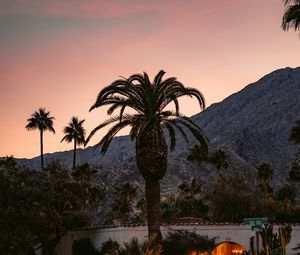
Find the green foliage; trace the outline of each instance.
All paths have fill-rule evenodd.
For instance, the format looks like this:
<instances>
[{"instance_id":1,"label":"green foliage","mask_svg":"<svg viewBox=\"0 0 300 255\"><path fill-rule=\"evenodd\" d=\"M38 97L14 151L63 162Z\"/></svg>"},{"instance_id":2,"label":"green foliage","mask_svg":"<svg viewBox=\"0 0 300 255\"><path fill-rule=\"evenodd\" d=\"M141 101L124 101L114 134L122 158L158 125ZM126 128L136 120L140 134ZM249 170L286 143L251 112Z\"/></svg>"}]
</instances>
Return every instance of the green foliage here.
<instances>
[{"instance_id":1,"label":"green foliage","mask_svg":"<svg viewBox=\"0 0 300 255\"><path fill-rule=\"evenodd\" d=\"M135 237L128 242L124 242L123 245L121 245L115 241L111 239L110 239L104 243L103 243L102 247L100 251L100 255L144 255L146 252L147 247L147 243L140 244L137 238Z\"/></svg>"},{"instance_id":2,"label":"green foliage","mask_svg":"<svg viewBox=\"0 0 300 255\"><path fill-rule=\"evenodd\" d=\"M177 198L177 205L179 213L179 216L183 217L205 217L207 216L208 208L203 202L201 197L203 182L198 178L193 177L190 182L185 182L185 181L179 184L178 188L179 192L179 194Z\"/></svg>"},{"instance_id":3,"label":"green foliage","mask_svg":"<svg viewBox=\"0 0 300 255\"><path fill-rule=\"evenodd\" d=\"M212 209L212 220L219 222L242 222L245 215L251 214L252 208L253 203L252 202L251 189L244 176L240 175L234 176L218 176L213 184L211 195L210 193L209 198L212 204L211 211Z\"/></svg>"},{"instance_id":4,"label":"green foliage","mask_svg":"<svg viewBox=\"0 0 300 255\"><path fill-rule=\"evenodd\" d=\"M296 194L296 189L295 185L287 183L284 184L284 185L279 188L275 195L275 199L278 201L284 202L286 204L293 205L295 204Z\"/></svg>"},{"instance_id":5,"label":"green foliage","mask_svg":"<svg viewBox=\"0 0 300 255\"><path fill-rule=\"evenodd\" d=\"M195 233L183 230L179 230L175 231L170 231L162 242L161 247L150 248L148 247L152 247L151 239L149 242L139 243L137 238L132 238L129 242L125 242L121 245L115 241L111 239L103 243L100 251L100 255L154 255L158 254L169 255L181 255L188 254L188 252L193 251L203 252L206 251L212 251L215 246L215 242L216 238L211 238L211 239L206 236L202 236Z\"/></svg>"},{"instance_id":6,"label":"green foliage","mask_svg":"<svg viewBox=\"0 0 300 255\"><path fill-rule=\"evenodd\" d=\"M261 163L257 168L257 174L256 181L257 189L265 196L271 196L273 192L272 185L271 187L271 182L273 178L274 170L270 164L268 163Z\"/></svg>"},{"instance_id":7,"label":"green foliage","mask_svg":"<svg viewBox=\"0 0 300 255\"><path fill-rule=\"evenodd\" d=\"M99 254L102 255L117 255L120 248L120 245L117 243L119 242L113 241L110 237L109 240L103 243Z\"/></svg>"},{"instance_id":8,"label":"green foliage","mask_svg":"<svg viewBox=\"0 0 300 255\"><path fill-rule=\"evenodd\" d=\"M207 251L212 251L215 246L215 241L216 237L211 239L206 236L202 236L195 233L196 232L191 232L183 230L176 230L178 231L173 231L169 232L165 239L163 241L163 255L180 255L187 254L192 251L202 252Z\"/></svg>"},{"instance_id":9,"label":"green foliage","mask_svg":"<svg viewBox=\"0 0 300 255\"><path fill-rule=\"evenodd\" d=\"M227 169L228 167L228 156L224 150L219 149L215 151L211 152L208 151L208 147L200 144L195 144L191 149L190 147L187 157L188 160L197 162L200 165L204 163L209 163L213 165L220 171L220 169Z\"/></svg>"},{"instance_id":10,"label":"green foliage","mask_svg":"<svg viewBox=\"0 0 300 255\"><path fill-rule=\"evenodd\" d=\"M76 228L85 226L88 222L88 216L85 210L85 202L93 200L92 193L88 191L87 187L73 179L69 171L57 162L53 162L46 167L43 171L30 170L19 166L9 159L0 163L0 249L6 254L24 254L23 251L31 249L37 245L42 245L43 249L43 254L52 254L54 248L62 236L69 230Z\"/></svg>"},{"instance_id":11,"label":"green foliage","mask_svg":"<svg viewBox=\"0 0 300 255\"><path fill-rule=\"evenodd\" d=\"M95 248L90 239L87 238L83 239L75 240L73 244L72 250L72 254L75 255L99 255L99 251Z\"/></svg>"},{"instance_id":12,"label":"green foliage","mask_svg":"<svg viewBox=\"0 0 300 255\"><path fill-rule=\"evenodd\" d=\"M179 213L178 200L174 197L168 197L161 201L161 211L162 221L168 223L172 223L178 217L180 212Z\"/></svg>"},{"instance_id":13,"label":"green foliage","mask_svg":"<svg viewBox=\"0 0 300 255\"><path fill-rule=\"evenodd\" d=\"M112 210L112 216L120 221L121 224L125 224L128 220L129 217L133 210L133 203L136 199L137 195L137 187L127 182L120 187L116 188L116 189L114 193L115 198L114 203Z\"/></svg>"}]
</instances>

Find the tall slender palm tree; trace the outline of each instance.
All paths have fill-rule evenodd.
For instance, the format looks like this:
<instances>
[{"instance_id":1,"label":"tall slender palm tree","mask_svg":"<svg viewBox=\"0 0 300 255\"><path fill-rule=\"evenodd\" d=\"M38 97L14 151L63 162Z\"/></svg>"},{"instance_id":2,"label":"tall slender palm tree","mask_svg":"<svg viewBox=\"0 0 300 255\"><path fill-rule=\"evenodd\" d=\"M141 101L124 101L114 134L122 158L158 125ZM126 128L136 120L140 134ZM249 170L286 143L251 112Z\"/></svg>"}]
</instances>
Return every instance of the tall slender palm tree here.
<instances>
[{"instance_id":1,"label":"tall slender palm tree","mask_svg":"<svg viewBox=\"0 0 300 255\"><path fill-rule=\"evenodd\" d=\"M43 145L43 132L48 130L51 132L55 133L55 129L53 127L53 123L54 117L50 117L50 112L46 112L45 108L39 108L37 112L36 110L31 116L31 118L27 119L28 124L24 127L28 130L32 130L39 129L40 133L40 141L41 161L41 167L43 170L44 166Z\"/></svg>"},{"instance_id":2,"label":"tall slender palm tree","mask_svg":"<svg viewBox=\"0 0 300 255\"><path fill-rule=\"evenodd\" d=\"M131 75L128 79L124 78L115 81L100 92L95 103L90 109L90 111L101 106L110 105L107 114L110 115L117 109L121 109L119 115L111 118L97 126L90 134L85 143L86 145L93 135L102 128L110 124L114 124L98 144L101 148L101 152L105 153L113 138L117 132L127 126L130 126L130 136L133 141L135 138L136 150L136 160L138 168L145 181L145 193L147 209L149 240L156 240L152 243L159 243L161 239L160 224L161 217L160 204L160 179L162 179L167 169L167 163L168 149L163 130L163 126L167 129L170 139L170 149L173 150L176 143L175 131L179 132L188 143L187 131L188 129L203 146L207 146L208 142L201 129L188 118L183 115L179 112L179 105L178 98L185 95L197 98L201 109L205 109L205 103L203 95L196 89L186 87L174 77L163 80L163 76L165 73L162 69L151 83L147 73ZM175 112L165 109L172 101L175 106ZM124 113L127 108L134 110L134 113Z\"/></svg>"},{"instance_id":3,"label":"tall slender palm tree","mask_svg":"<svg viewBox=\"0 0 300 255\"><path fill-rule=\"evenodd\" d=\"M290 28L294 28L295 30L299 30L300 28L300 0L284 0L285 4L286 8L287 7L283 16L282 22L282 26L283 30L289 30Z\"/></svg>"},{"instance_id":4,"label":"tall slender palm tree","mask_svg":"<svg viewBox=\"0 0 300 255\"><path fill-rule=\"evenodd\" d=\"M85 120L79 120L78 117L73 117L68 125L69 126L64 127L64 129L63 131L65 135L61 141L62 143L64 140L69 143L73 141L74 141L73 160L73 170L75 169L76 161L76 153L77 145L81 145L84 144L85 138L85 134L86 130L83 128L82 124L83 124Z\"/></svg>"}]
</instances>

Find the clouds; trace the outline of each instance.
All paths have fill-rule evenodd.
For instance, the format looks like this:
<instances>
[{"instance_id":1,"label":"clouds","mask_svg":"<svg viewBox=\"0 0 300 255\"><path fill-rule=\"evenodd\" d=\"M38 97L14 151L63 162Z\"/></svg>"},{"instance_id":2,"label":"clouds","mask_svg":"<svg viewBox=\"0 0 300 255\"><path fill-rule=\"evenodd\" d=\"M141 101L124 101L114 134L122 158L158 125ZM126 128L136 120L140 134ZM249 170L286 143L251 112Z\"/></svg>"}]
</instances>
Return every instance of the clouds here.
<instances>
[{"instance_id":1,"label":"clouds","mask_svg":"<svg viewBox=\"0 0 300 255\"><path fill-rule=\"evenodd\" d=\"M137 13L146 13L153 10L153 4L157 1L146 1L132 0L128 1L116 0L110 0L108 1L102 0L43 0L45 1L38 0L0 0L0 15L23 14L27 14L41 16L39 15L56 16L78 16L98 18L108 18L126 16Z\"/></svg>"},{"instance_id":2,"label":"clouds","mask_svg":"<svg viewBox=\"0 0 300 255\"><path fill-rule=\"evenodd\" d=\"M100 89L109 84L120 75L127 77L133 73L145 71L152 77L161 69L165 70L168 76L175 76L186 85L198 88L204 94L208 104L219 101L270 71L280 67L297 65L299 61L295 53L299 47L299 40L295 34L281 32L280 25L283 5L280 0L217 0L211 1L191 0L29 0L0 0L0 96L0 111L3 122L0 137L1 142L0 155L33 156L38 155L38 146L28 146L36 135L29 133L24 129L25 119L40 106L50 110L56 118L56 129L60 131L73 114L86 119L86 126L88 131L105 118L105 111L88 113L88 110ZM59 131L56 136L49 136L46 151L56 151L70 148L68 144L60 144ZM194 108L187 103L182 106L183 113L190 115L196 113ZM17 135L20 139L10 139Z\"/></svg>"}]
</instances>

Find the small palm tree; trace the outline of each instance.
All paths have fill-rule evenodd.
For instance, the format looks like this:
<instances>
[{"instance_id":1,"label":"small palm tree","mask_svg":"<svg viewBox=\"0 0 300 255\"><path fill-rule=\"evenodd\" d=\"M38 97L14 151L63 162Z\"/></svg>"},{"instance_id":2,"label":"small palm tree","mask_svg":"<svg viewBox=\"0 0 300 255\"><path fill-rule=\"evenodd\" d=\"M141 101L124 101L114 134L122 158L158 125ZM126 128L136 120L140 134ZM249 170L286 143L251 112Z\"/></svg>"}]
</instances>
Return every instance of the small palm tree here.
<instances>
[{"instance_id":1,"label":"small palm tree","mask_svg":"<svg viewBox=\"0 0 300 255\"><path fill-rule=\"evenodd\" d=\"M190 182L186 182L184 181L180 183L178 187L179 191L179 198L187 204L189 208L188 209L187 215L192 217L196 217L200 215L198 215L197 206L197 202L199 202L203 184L202 180L194 177Z\"/></svg>"},{"instance_id":2,"label":"small palm tree","mask_svg":"<svg viewBox=\"0 0 300 255\"><path fill-rule=\"evenodd\" d=\"M205 107L204 97L198 90L191 88L187 88L174 77L163 80L163 76L165 73L162 69L151 83L147 73L139 74L134 74L127 79L125 78L117 80L100 92L95 103L90 110L106 105L111 105L106 114L111 115L116 109L120 109L120 114L107 120L95 128L88 137L85 143L86 145L91 138L97 131L110 124L114 124L108 132L99 143L102 153L106 152L114 136L122 129L127 126L131 127L130 132L131 140L135 139L136 147L136 159L138 168L140 172L145 180L145 191L147 210L149 239L156 243L161 241L160 222L161 224L160 197L160 185L159 181L163 178L167 169L168 148L162 127L165 127L170 137L170 149L173 150L176 143L175 131L178 131L187 142L188 140L185 130L189 130L203 146L207 146L207 140L199 127L188 118L182 115L179 111L179 105L178 98L182 96L193 96L197 98L201 109ZM172 101L175 106L175 111L166 110L166 108ZM135 111L131 114L125 114L124 111L128 108Z\"/></svg>"},{"instance_id":3,"label":"small palm tree","mask_svg":"<svg viewBox=\"0 0 300 255\"><path fill-rule=\"evenodd\" d=\"M75 169L76 161L76 153L77 145L78 145L84 144L85 138L85 132L86 132L82 125L83 124L85 120L80 120L76 117L72 117L71 122L65 127L63 131L65 135L61 141L62 143L64 140L69 143L73 141L74 140L73 160L73 170Z\"/></svg>"},{"instance_id":4,"label":"small palm tree","mask_svg":"<svg viewBox=\"0 0 300 255\"><path fill-rule=\"evenodd\" d=\"M40 133L40 140L41 160L41 167L43 170L44 166L43 149L43 132L47 130L51 132L55 133L55 129L53 127L53 123L54 117L50 117L50 112L46 112L45 108L39 108L39 110L34 112L31 116L31 118L27 119L28 124L24 127L28 130L32 130L39 129Z\"/></svg>"},{"instance_id":5,"label":"small palm tree","mask_svg":"<svg viewBox=\"0 0 300 255\"><path fill-rule=\"evenodd\" d=\"M137 187L127 182L122 185L122 186L117 188L115 192L115 203L112 209L117 215L120 220L120 222L123 226L125 224L127 219L129 215L132 211L133 210L132 205L137 196Z\"/></svg>"},{"instance_id":6,"label":"small palm tree","mask_svg":"<svg viewBox=\"0 0 300 255\"><path fill-rule=\"evenodd\" d=\"M283 16L282 22L282 26L283 30L289 30L290 28L294 28L295 30L299 30L300 28L300 0L284 0L285 4L286 8L287 7Z\"/></svg>"},{"instance_id":7,"label":"small palm tree","mask_svg":"<svg viewBox=\"0 0 300 255\"><path fill-rule=\"evenodd\" d=\"M213 152L211 156L210 156L208 161L212 164L220 171L221 168L227 169L228 167L228 156L224 150L218 149L217 151Z\"/></svg>"},{"instance_id":8,"label":"small palm tree","mask_svg":"<svg viewBox=\"0 0 300 255\"><path fill-rule=\"evenodd\" d=\"M273 192L273 188L272 190L271 183L273 178L274 170L270 164L268 163L262 163L257 167L257 171L256 182L258 190L262 192L262 193L266 195L271 195Z\"/></svg>"}]
</instances>

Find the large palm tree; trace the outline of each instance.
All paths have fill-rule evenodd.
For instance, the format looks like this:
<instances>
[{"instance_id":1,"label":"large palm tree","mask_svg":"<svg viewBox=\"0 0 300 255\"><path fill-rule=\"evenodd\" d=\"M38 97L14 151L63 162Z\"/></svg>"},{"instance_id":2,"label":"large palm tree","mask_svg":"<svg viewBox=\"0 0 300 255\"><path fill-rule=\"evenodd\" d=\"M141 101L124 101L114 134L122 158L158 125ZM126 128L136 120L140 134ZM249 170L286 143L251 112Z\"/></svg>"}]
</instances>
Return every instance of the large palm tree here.
<instances>
[{"instance_id":1,"label":"large palm tree","mask_svg":"<svg viewBox=\"0 0 300 255\"><path fill-rule=\"evenodd\" d=\"M43 132L48 130L51 132L55 133L55 129L53 127L53 123L54 117L50 117L50 112L46 112L45 108L39 108L37 112L36 110L31 116L31 118L27 119L28 124L24 127L28 130L32 130L39 129L40 133L40 141L41 161L41 167L43 170L44 166L43 147Z\"/></svg>"},{"instance_id":2,"label":"large palm tree","mask_svg":"<svg viewBox=\"0 0 300 255\"><path fill-rule=\"evenodd\" d=\"M155 243L161 241L160 222L161 217L160 204L160 179L162 179L167 169L167 164L168 148L162 127L165 127L170 137L170 149L173 150L176 143L175 131L178 131L187 142L188 140L185 130L189 130L203 146L207 146L207 140L199 127L193 123L190 119L182 115L179 111L179 105L178 98L185 95L197 98L201 109L205 109L205 103L203 95L197 90L192 88L187 88L174 77L163 80L163 76L165 73L162 69L151 83L147 73L131 75L128 79L124 78L115 81L100 92L95 103L89 110L106 105L110 105L107 114L110 115L117 109L121 109L118 116L112 117L95 128L88 137L85 144L87 144L91 137L100 129L110 124L114 124L99 143L102 153L106 152L113 138L117 132L127 126L130 126L130 136L132 140L135 139L136 149L136 160L138 168L145 181L145 192L147 208L148 225L149 239ZM175 112L165 109L172 101L175 106ZM125 111L128 108L135 111L126 115Z\"/></svg>"},{"instance_id":3,"label":"large palm tree","mask_svg":"<svg viewBox=\"0 0 300 255\"><path fill-rule=\"evenodd\" d=\"M75 169L76 161L76 153L77 145L79 145L84 144L85 138L85 133L86 131L82 125L83 124L85 120L80 120L76 117L72 117L72 118L68 126L64 127L64 129L63 131L65 135L61 141L62 143L64 140L69 143L73 141L74 141L73 160L73 170Z\"/></svg>"},{"instance_id":4,"label":"large palm tree","mask_svg":"<svg viewBox=\"0 0 300 255\"><path fill-rule=\"evenodd\" d=\"M287 30L291 28L295 28L293 29L298 30L300 29L300 0L284 0L285 4L286 8L287 7L283 16L282 23L282 28L285 30Z\"/></svg>"}]
</instances>

